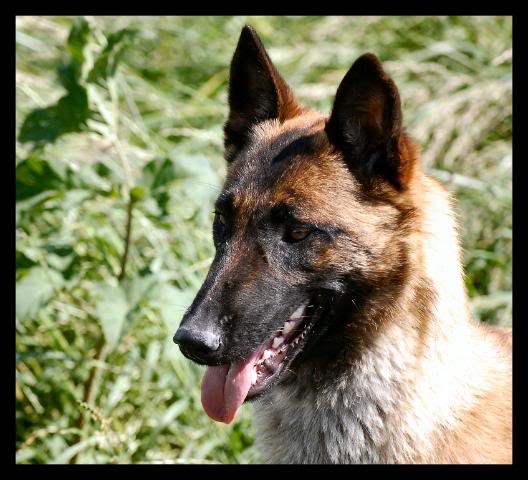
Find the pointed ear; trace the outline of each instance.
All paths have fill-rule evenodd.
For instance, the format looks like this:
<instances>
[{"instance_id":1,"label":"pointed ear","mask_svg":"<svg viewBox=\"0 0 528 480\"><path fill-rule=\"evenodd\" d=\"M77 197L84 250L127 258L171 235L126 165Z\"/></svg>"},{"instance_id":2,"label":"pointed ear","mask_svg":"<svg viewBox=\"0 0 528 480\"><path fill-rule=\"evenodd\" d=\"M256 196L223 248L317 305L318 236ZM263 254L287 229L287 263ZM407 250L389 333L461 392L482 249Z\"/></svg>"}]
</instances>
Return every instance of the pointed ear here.
<instances>
[{"instance_id":1,"label":"pointed ear","mask_svg":"<svg viewBox=\"0 0 528 480\"><path fill-rule=\"evenodd\" d=\"M398 90L394 82L384 71L378 58L372 54L366 54L357 59L345 76L337 91L331 115L325 129L331 143L343 153L351 169L363 180L369 181L376 177L381 177L393 184L398 189L403 189L409 178L412 160L405 158L406 148L402 141L402 115Z\"/></svg>"},{"instance_id":2,"label":"pointed ear","mask_svg":"<svg viewBox=\"0 0 528 480\"><path fill-rule=\"evenodd\" d=\"M271 119L277 119L281 122L296 115L301 111L301 107L296 103L292 92L271 61L262 43L255 30L249 26L245 26L242 31L231 64L228 100L230 109L228 119L224 127L226 156L227 161L231 161L238 152L246 143L249 137L251 129L256 123Z\"/></svg>"}]
</instances>

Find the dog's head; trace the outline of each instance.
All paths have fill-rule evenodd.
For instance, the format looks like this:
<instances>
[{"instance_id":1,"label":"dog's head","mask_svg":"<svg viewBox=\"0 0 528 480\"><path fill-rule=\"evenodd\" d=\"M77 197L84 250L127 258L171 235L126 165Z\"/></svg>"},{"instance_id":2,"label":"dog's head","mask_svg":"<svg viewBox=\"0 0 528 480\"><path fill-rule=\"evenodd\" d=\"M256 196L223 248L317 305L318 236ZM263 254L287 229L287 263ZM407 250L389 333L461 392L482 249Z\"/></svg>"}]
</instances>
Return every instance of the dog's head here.
<instances>
[{"instance_id":1,"label":"dog's head","mask_svg":"<svg viewBox=\"0 0 528 480\"><path fill-rule=\"evenodd\" d=\"M347 73L338 89L330 116L323 116L298 104L289 88L272 63L255 31L245 26L232 61L229 94L229 116L225 126L225 147L228 172L224 188L216 202L213 232L216 254L204 283L184 317L174 339L185 356L208 367L202 386L202 402L208 414L216 420L230 422L243 401L262 394L288 378L301 362L317 354L329 359L337 348L335 339L343 336L353 343L369 327L361 324L362 315L370 308L369 321L376 317L372 312L394 295L407 271L406 227L413 212L410 188L416 169L416 151L402 129L400 101L397 89L375 56L368 54L359 58Z\"/></svg>"}]
</instances>

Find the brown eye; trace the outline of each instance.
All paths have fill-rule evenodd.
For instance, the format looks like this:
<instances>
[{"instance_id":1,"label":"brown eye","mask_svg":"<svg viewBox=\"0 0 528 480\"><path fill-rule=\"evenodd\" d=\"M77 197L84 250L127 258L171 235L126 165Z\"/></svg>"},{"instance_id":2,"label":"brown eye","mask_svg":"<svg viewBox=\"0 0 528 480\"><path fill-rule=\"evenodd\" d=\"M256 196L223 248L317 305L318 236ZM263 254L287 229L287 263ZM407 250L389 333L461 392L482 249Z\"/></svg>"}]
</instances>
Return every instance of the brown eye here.
<instances>
[{"instance_id":1,"label":"brown eye","mask_svg":"<svg viewBox=\"0 0 528 480\"><path fill-rule=\"evenodd\" d=\"M221 225L225 226L226 220L223 214L220 212L216 210L214 211L215 217L215 219L219 221Z\"/></svg>"},{"instance_id":2,"label":"brown eye","mask_svg":"<svg viewBox=\"0 0 528 480\"><path fill-rule=\"evenodd\" d=\"M305 228L295 228L289 232L289 236L292 241L300 241L306 238L310 232L309 229Z\"/></svg>"}]
</instances>

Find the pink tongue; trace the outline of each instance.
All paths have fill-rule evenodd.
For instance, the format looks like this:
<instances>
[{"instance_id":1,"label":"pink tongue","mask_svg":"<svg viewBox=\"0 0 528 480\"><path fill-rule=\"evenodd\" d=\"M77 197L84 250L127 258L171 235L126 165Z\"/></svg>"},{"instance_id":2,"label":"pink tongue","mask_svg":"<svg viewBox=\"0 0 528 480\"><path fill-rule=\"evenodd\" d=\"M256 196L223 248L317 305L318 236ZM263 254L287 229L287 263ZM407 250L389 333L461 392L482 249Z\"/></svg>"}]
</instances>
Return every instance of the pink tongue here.
<instances>
[{"instance_id":1,"label":"pink tongue","mask_svg":"<svg viewBox=\"0 0 528 480\"><path fill-rule=\"evenodd\" d=\"M208 367L202 382L201 397L202 404L207 414L214 420L228 424L232 422L236 414L238 409L244 401L251 386L253 372L255 364L264 349L261 347L246 359L240 362L230 365L225 365Z\"/></svg>"}]
</instances>

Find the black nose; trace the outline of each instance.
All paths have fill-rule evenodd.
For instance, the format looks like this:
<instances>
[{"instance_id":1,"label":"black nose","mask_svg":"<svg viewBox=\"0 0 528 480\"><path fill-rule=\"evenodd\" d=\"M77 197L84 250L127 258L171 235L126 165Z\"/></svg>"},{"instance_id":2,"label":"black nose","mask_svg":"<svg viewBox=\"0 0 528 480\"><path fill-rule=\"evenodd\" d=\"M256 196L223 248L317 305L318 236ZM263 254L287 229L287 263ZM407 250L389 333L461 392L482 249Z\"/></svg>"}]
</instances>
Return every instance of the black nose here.
<instances>
[{"instance_id":1,"label":"black nose","mask_svg":"<svg viewBox=\"0 0 528 480\"><path fill-rule=\"evenodd\" d=\"M200 356L202 356L210 354L217 350L220 344L220 336L212 331L206 330L188 329L190 328L180 327L175 334L173 338L174 343L179 345L190 353Z\"/></svg>"}]
</instances>

